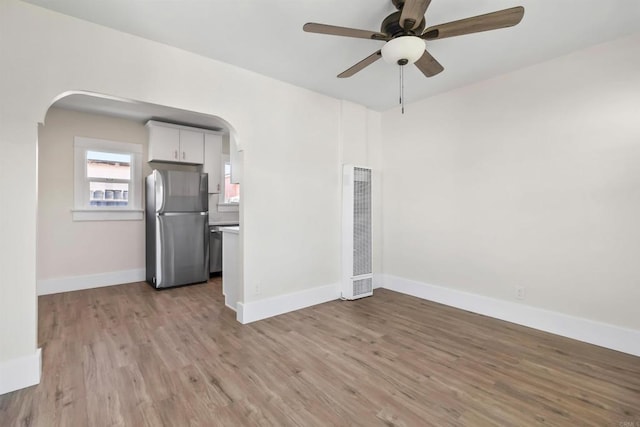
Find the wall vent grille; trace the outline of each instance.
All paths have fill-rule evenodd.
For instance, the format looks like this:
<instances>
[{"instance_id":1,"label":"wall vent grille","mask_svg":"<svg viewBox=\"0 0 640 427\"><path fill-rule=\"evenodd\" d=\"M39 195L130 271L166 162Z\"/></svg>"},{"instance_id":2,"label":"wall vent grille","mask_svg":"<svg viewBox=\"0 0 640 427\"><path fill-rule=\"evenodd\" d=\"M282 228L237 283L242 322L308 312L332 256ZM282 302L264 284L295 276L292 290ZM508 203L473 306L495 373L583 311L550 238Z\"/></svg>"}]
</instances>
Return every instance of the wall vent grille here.
<instances>
[{"instance_id":1,"label":"wall vent grille","mask_svg":"<svg viewBox=\"0 0 640 427\"><path fill-rule=\"evenodd\" d=\"M353 232L353 255L354 261L353 276L372 273L371 238L371 170L356 167L354 175L354 183Z\"/></svg>"},{"instance_id":2,"label":"wall vent grille","mask_svg":"<svg viewBox=\"0 0 640 427\"><path fill-rule=\"evenodd\" d=\"M354 297L366 294L372 294L372 278L365 278L367 279L353 280L353 293Z\"/></svg>"},{"instance_id":3,"label":"wall vent grille","mask_svg":"<svg viewBox=\"0 0 640 427\"><path fill-rule=\"evenodd\" d=\"M354 299L372 295L373 291L372 266L372 171L368 168L345 165L343 173L343 209L342 240L343 244L342 293L342 297L346 299Z\"/></svg>"}]
</instances>

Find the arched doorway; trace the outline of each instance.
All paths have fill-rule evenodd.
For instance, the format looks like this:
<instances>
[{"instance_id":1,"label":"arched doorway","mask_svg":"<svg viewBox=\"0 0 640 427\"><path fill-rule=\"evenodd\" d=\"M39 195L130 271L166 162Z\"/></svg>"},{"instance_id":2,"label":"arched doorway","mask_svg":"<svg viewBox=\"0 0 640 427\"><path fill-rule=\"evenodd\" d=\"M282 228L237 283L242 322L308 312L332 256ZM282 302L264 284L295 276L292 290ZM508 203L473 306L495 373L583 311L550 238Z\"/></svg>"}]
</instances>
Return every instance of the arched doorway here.
<instances>
[{"instance_id":1,"label":"arched doorway","mask_svg":"<svg viewBox=\"0 0 640 427\"><path fill-rule=\"evenodd\" d=\"M68 92L57 97L47 112L44 123L39 129L37 267L37 291L40 295L144 280L144 221L74 221L74 181L73 138L79 136L103 140L137 144L141 146L142 169L141 176L145 176L154 168L167 168L200 171L201 166L173 164L169 166L155 163L151 167L147 162L147 131L145 124L148 119L218 131L223 135L226 155L237 152L236 134L234 128L225 120L215 116L164 106L87 92ZM210 213L212 218L234 218L240 223L240 208L217 212L217 195L210 195ZM229 156L240 162L241 156Z\"/></svg>"}]
</instances>

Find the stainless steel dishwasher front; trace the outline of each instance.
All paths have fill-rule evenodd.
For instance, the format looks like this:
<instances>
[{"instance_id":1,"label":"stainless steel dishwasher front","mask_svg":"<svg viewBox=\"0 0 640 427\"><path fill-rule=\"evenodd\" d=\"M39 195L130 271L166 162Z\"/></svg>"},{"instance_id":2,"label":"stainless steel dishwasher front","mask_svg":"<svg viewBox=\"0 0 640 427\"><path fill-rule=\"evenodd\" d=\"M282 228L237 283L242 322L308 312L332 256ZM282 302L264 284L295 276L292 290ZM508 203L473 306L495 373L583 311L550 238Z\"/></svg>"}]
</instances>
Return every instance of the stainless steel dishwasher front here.
<instances>
[{"instance_id":1,"label":"stainless steel dishwasher front","mask_svg":"<svg viewBox=\"0 0 640 427\"><path fill-rule=\"evenodd\" d=\"M220 231L218 226L210 226L210 273L222 273L222 232Z\"/></svg>"}]
</instances>

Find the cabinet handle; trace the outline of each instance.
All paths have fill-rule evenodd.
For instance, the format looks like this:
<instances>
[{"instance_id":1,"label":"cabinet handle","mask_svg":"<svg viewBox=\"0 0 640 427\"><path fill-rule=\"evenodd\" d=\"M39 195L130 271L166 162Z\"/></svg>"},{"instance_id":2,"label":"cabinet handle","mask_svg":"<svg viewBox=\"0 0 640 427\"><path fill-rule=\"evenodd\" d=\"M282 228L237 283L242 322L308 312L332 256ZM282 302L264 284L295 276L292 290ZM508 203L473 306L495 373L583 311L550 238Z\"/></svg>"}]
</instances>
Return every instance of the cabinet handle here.
<instances>
[{"instance_id":1,"label":"cabinet handle","mask_svg":"<svg viewBox=\"0 0 640 427\"><path fill-rule=\"evenodd\" d=\"M178 157L178 150L174 150L174 157L177 161Z\"/></svg>"},{"instance_id":2,"label":"cabinet handle","mask_svg":"<svg viewBox=\"0 0 640 427\"><path fill-rule=\"evenodd\" d=\"M185 153L183 150L182 155L182 159L185 160Z\"/></svg>"},{"instance_id":3,"label":"cabinet handle","mask_svg":"<svg viewBox=\"0 0 640 427\"><path fill-rule=\"evenodd\" d=\"M220 184L217 184L217 190L219 193L220 189Z\"/></svg>"}]
</instances>

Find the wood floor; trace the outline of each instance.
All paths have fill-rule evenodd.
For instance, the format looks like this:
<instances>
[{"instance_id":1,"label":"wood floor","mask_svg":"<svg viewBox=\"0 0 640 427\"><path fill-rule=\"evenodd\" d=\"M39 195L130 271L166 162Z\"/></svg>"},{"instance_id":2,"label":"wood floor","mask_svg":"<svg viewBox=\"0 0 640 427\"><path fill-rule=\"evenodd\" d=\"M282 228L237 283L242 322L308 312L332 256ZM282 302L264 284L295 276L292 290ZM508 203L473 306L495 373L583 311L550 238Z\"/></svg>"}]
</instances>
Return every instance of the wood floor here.
<instances>
[{"instance_id":1,"label":"wood floor","mask_svg":"<svg viewBox=\"0 0 640 427\"><path fill-rule=\"evenodd\" d=\"M531 425L640 427L640 358L581 343L384 290L376 290L374 297L352 302L336 301L244 326L235 321L235 314L223 306L219 278L204 284L157 292L142 283L39 297L39 340L43 350L43 373L40 385L0 396L0 426L10 426L306 426L351 425L374 426L526 426Z\"/></svg>"}]
</instances>

